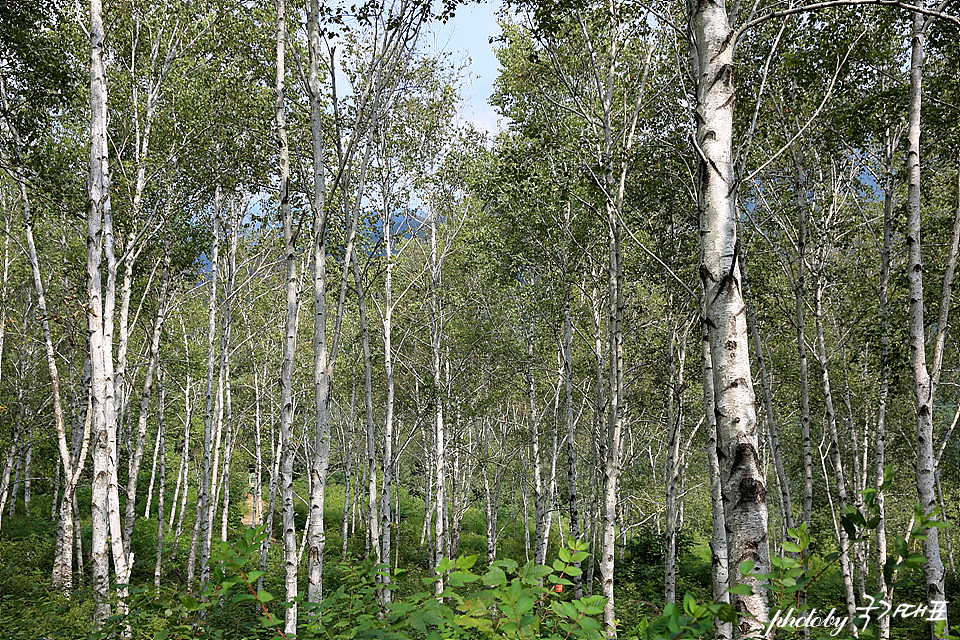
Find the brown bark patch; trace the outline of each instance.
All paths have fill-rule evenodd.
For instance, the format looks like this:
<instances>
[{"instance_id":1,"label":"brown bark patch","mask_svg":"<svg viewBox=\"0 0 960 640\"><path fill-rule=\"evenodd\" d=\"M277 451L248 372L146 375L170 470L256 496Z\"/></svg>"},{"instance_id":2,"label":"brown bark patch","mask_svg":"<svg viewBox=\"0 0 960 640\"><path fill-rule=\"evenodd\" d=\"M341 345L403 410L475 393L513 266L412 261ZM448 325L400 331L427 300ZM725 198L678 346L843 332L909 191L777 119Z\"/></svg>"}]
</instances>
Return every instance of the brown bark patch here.
<instances>
[{"instance_id":1,"label":"brown bark patch","mask_svg":"<svg viewBox=\"0 0 960 640\"><path fill-rule=\"evenodd\" d=\"M750 503L759 504L763 502L765 498L765 488L762 482L750 477L741 479L739 486L740 498L738 504Z\"/></svg>"}]
</instances>

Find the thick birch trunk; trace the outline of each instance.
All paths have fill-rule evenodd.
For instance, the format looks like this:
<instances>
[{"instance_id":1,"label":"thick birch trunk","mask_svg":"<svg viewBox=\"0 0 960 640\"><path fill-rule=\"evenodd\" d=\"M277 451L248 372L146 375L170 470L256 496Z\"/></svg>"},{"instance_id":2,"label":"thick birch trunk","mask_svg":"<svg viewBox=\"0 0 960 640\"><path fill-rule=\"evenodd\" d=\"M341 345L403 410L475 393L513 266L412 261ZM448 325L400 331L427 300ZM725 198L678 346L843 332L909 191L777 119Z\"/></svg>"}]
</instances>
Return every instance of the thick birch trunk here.
<instances>
[{"instance_id":1,"label":"thick birch trunk","mask_svg":"<svg viewBox=\"0 0 960 640\"><path fill-rule=\"evenodd\" d=\"M128 576L118 512L116 418L114 406L112 351L113 296L116 265L112 255L112 221L110 208L109 154L107 140L107 95L104 48L103 8L101 0L90 0L90 75L91 109L89 177L87 187L87 296L88 344L91 366L92 432L94 439L92 497L91 501L93 585L97 598L94 620L103 621L110 615L110 572L109 555L112 535L113 558L117 577L122 581ZM105 253L109 264L106 292L101 279L101 264Z\"/></svg>"},{"instance_id":2,"label":"thick birch trunk","mask_svg":"<svg viewBox=\"0 0 960 640\"><path fill-rule=\"evenodd\" d=\"M701 245L700 272L704 298L704 317L710 344L718 438L718 460L720 465L729 561L732 566L751 559L760 574L770 570L765 478L760 463L755 403L749 359L747 326L739 272L737 264L736 185L732 161L733 111L735 103L733 45L729 40L731 31L723 4L689 2L688 6L692 38L691 54L697 90L696 115L698 130L694 141L701 156L698 191ZM732 582L748 584L754 588L754 595L733 594L732 605L743 615L734 629L734 638L761 635L767 621L767 602L757 579L734 575Z\"/></svg>"}]
</instances>

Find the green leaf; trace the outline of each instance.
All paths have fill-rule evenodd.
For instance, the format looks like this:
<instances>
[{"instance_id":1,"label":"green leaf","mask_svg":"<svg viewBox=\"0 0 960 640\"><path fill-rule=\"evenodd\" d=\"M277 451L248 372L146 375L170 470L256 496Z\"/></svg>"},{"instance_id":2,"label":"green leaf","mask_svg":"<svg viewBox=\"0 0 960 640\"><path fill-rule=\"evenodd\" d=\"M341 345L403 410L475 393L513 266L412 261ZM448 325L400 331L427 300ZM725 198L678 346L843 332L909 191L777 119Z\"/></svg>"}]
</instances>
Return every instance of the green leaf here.
<instances>
[{"instance_id":1,"label":"green leaf","mask_svg":"<svg viewBox=\"0 0 960 640\"><path fill-rule=\"evenodd\" d=\"M751 585L745 584L739 584L731 586L727 591L734 594L745 595L753 595L753 589Z\"/></svg>"},{"instance_id":2,"label":"green leaf","mask_svg":"<svg viewBox=\"0 0 960 640\"><path fill-rule=\"evenodd\" d=\"M898 556L905 558L909 554L908 550L908 546L905 540L901 537L897 537L895 541L895 549Z\"/></svg>"},{"instance_id":3,"label":"green leaf","mask_svg":"<svg viewBox=\"0 0 960 640\"><path fill-rule=\"evenodd\" d=\"M755 564L753 560L747 560L740 563L739 570L741 575L746 575L753 571Z\"/></svg>"},{"instance_id":4,"label":"green leaf","mask_svg":"<svg viewBox=\"0 0 960 640\"><path fill-rule=\"evenodd\" d=\"M475 553L474 555L461 556L456 559L456 568L463 572L467 572L476 564L478 557Z\"/></svg>"}]
</instances>

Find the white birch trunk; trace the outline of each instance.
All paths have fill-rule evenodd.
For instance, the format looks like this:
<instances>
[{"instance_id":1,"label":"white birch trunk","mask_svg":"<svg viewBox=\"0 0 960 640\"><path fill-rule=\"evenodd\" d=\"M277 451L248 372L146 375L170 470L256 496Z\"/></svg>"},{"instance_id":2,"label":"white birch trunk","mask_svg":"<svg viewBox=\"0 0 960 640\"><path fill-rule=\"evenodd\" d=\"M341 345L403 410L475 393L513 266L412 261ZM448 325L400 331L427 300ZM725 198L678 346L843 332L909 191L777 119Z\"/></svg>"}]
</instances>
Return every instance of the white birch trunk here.
<instances>
[{"instance_id":1,"label":"white birch trunk","mask_svg":"<svg viewBox=\"0 0 960 640\"><path fill-rule=\"evenodd\" d=\"M710 344L721 477L729 562L734 566L750 559L761 574L770 571L765 479L760 463L755 402L749 358L747 326L739 272L737 265L736 186L732 160L733 112L735 100L733 45L730 41L731 31L724 4L687 2L692 36L691 57L696 85L698 131L694 141L700 156L698 194L701 248L700 276L703 286L705 321ZM751 585L756 593L752 595L734 594L731 598L734 608L743 615L734 629L734 638L762 635L768 616L766 598L757 579L733 575L731 582Z\"/></svg>"},{"instance_id":2,"label":"white birch trunk","mask_svg":"<svg viewBox=\"0 0 960 640\"><path fill-rule=\"evenodd\" d=\"M107 140L107 94L104 49L103 9L101 0L90 0L90 75L91 109L89 177L87 187L87 296L88 344L91 366L92 433L94 438L92 496L92 549L93 585L97 598L94 620L103 621L110 615L110 569L109 556L112 536L113 557L117 578L122 581L128 576L118 512L116 418L114 406L112 347L113 302L116 266L112 253L112 221L110 208L109 154ZM106 253L108 272L106 291L101 278L101 263Z\"/></svg>"},{"instance_id":3,"label":"white birch trunk","mask_svg":"<svg viewBox=\"0 0 960 640\"><path fill-rule=\"evenodd\" d=\"M326 263L326 230L328 217L326 204L325 161L323 138L323 97L320 93L320 55L319 0L310 0L308 7L308 41L309 57L308 80L313 167L313 244L313 303L314 307L313 372L315 421L313 456L311 463L311 486L308 546L308 602L320 602L322 595L323 556L325 545L325 537L323 517L326 483L330 452L330 393L329 358L327 342Z\"/></svg>"},{"instance_id":4,"label":"white birch trunk","mask_svg":"<svg viewBox=\"0 0 960 640\"><path fill-rule=\"evenodd\" d=\"M165 440L165 389L161 379L158 375L158 431L157 438L159 453L159 480L157 506L157 538L154 574L154 588L159 591L161 583L161 572L163 556L164 529L165 517L164 505L166 473ZM148 513L145 517L149 517Z\"/></svg>"},{"instance_id":5,"label":"white birch trunk","mask_svg":"<svg viewBox=\"0 0 960 640\"><path fill-rule=\"evenodd\" d=\"M924 295L922 275L923 265L921 254L920 164L921 111L924 50L924 16L917 11L913 16L910 74L907 168L908 176L907 207L908 283L910 302L908 316L916 414L917 457L916 466L916 484L918 495L924 514L931 515L936 508L935 480L937 471L933 444L933 412L936 389L939 379L951 292L952 279L957 257L958 232L960 228L960 214L955 222L944 279L933 357L928 370L925 340ZM928 606L945 599L944 569L939 548L939 529L928 526L921 550L925 558L924 571ZM917 6L923 8L924 0L917 0ZM931 637L937 638L931 622Z\"/></svg>"},{"instance_id":6,"label":"white birch trunk","mask_svg":"<svg viewBox=\"0 0 960 640\"><path fill-rule=\"evenodd\" d=\"M296 634L298 609L295 603L298 593L297 543L294 519L293 474L294 450L294 419L293 382L299 308L296 250L294 244L293 218L290 201L290 175L285 108L285 50L287 35L285 0L276 0L277 16L275 109L275 123L280 165L280 188L279 197L284 239L286 316L280 383L281 388L280 453L281 458L280 481L283 521L283 536L285 579L285 600L292 604L286 610L284 632L288 635Z\"/></svg>"},{"instance_id":7,"label":"white birch trunk","mask_svg":"<svg viewBox=\"0 0 960 640\"><path fill-rule=\"evenodd\" d=\"M434 564L436 576L435 592L438 597L444 589L444 575L437 568L445 556L444 508L446 504L446 461L442 383L441 345L442 335L442 305L440 296L441 276L441 265L438 259L437 244L437 228L436 213L430 216L430 289L431 307L430 332L433 384L434 449L434 505L436 516L434 536L435 552Z\"/></svg>"},{"instance_id":8,"label":"white birch trunk","mask_svg":"<svg viewBox=\"0 0 960 640\"><path fill-rule=\"evenodd\" d=\"M385 246L384 305L383 314L384 350L384 368L386 388L383 447L383 479L380 518L380 556L387 565L387 572L380 577L385 586L391 584L390 559L392 536L391 528L392 522L391 505L394 477L393 442L394 399L395 391L393 363L392 328L392 318L394 305L392 283L394 262L392 236L392 212L389 199L385 198L382 221L382 228ZM382 589L381 602L384 606L391 601L391 589Z\"/></svg>"},{"instance_id":9,"label":"white birch trunk","mask_svg":"<svg viewBox=\"0 0 960 640\"><path fill-rule=\"evenodd\" d=\"M211 506L213 502L213 476L212 462L214 443L214 395L215 349L217 310L217 283L219 275L220 223L219 216L219 198L214 208L213 233L210 260L210 289L208 297L206 376L202 471L197 494L194 532L191 547L191 558L195 555L195 549L199 542L200 572L200 582L205 585L209 579L210 543L210 534L213 524L211 520ZM188 561L188 585L193 582L193 563Z\"/></svg>"}]
</instances>

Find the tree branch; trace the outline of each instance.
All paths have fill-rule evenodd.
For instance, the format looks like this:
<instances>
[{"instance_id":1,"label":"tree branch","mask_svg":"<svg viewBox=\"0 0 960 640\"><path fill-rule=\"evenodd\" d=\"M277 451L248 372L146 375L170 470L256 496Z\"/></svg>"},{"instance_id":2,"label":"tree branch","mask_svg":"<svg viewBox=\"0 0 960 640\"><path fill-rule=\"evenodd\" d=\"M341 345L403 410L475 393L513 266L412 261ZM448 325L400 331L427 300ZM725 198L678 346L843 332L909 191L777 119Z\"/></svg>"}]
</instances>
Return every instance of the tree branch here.
<instances>
[{"instance_id":1,"label":"tree branch","mask_svg":"<svg viewBox=\"0 0 960 640\"><path fill-rule=\"evenodd\" d=\"M870 5L900 8L907 11L920 13L935 18L941 18L960 27L960 17L944 13L939 10L924 9L898 0L830 0L825 2L821 2L794 8L777 11L759 17L745 23L731 33L728 41L735 45L747 30L773 19L835 7Z\"/></svg>"}]
</instances>

